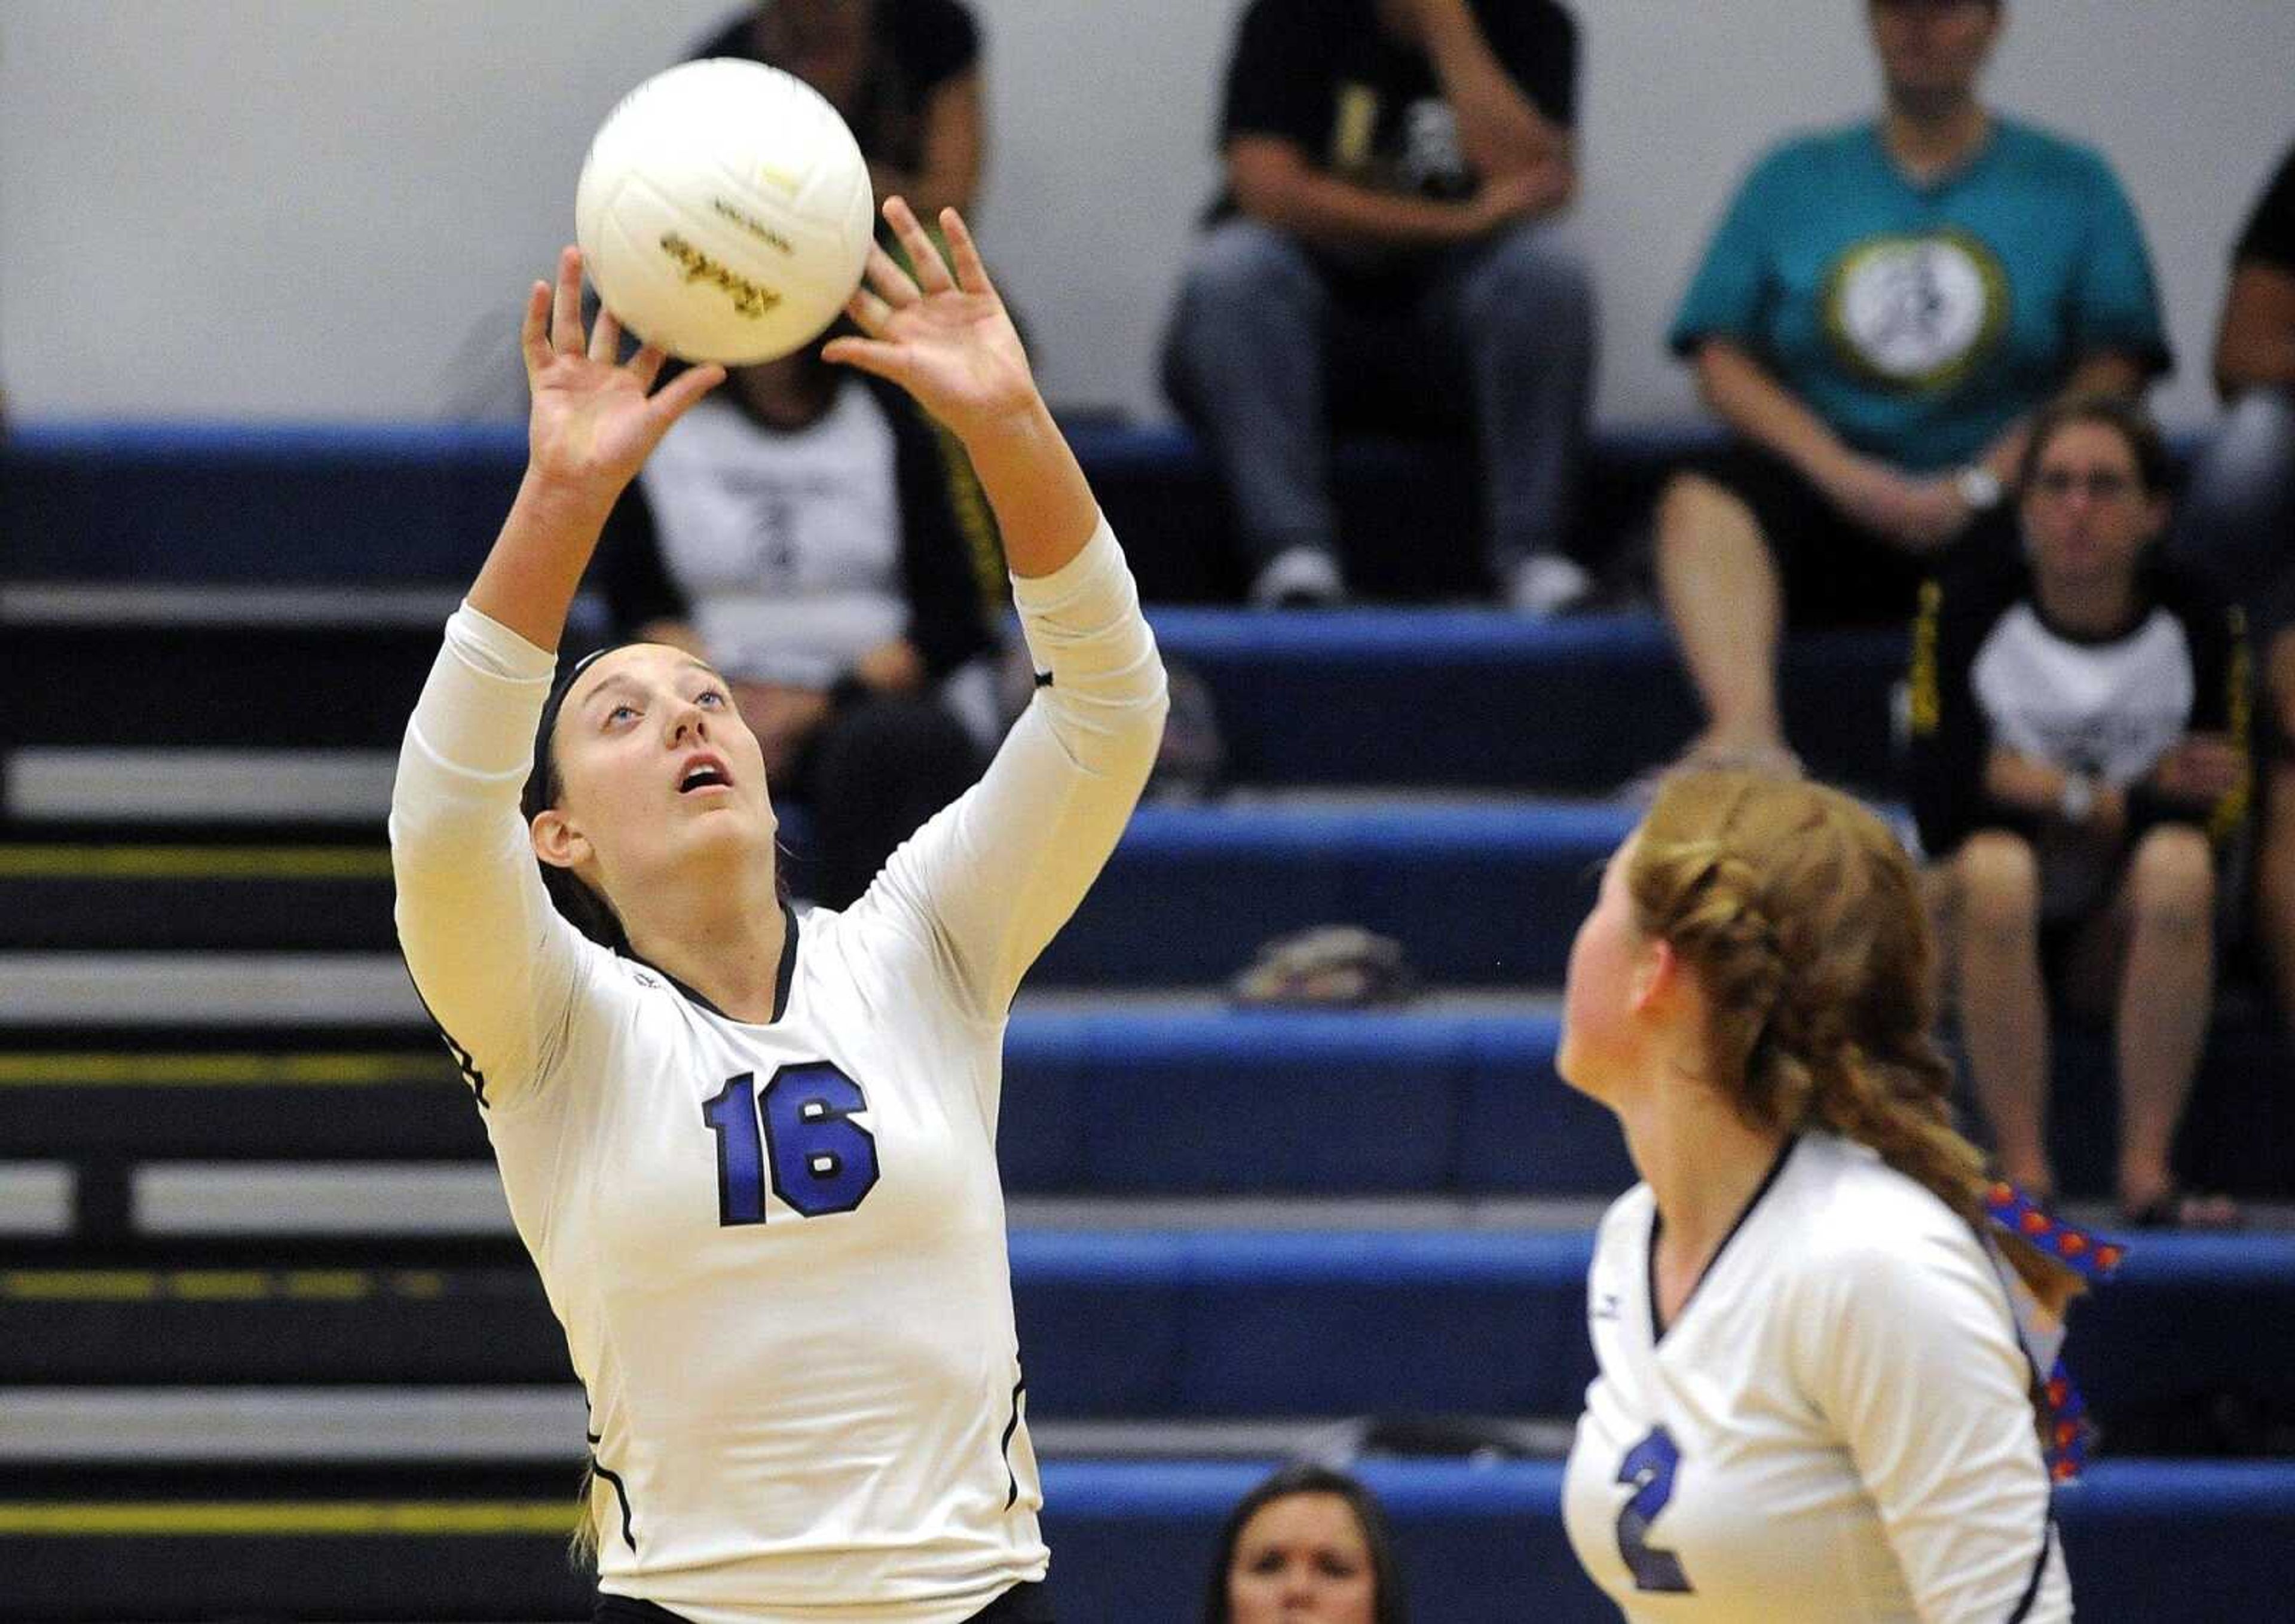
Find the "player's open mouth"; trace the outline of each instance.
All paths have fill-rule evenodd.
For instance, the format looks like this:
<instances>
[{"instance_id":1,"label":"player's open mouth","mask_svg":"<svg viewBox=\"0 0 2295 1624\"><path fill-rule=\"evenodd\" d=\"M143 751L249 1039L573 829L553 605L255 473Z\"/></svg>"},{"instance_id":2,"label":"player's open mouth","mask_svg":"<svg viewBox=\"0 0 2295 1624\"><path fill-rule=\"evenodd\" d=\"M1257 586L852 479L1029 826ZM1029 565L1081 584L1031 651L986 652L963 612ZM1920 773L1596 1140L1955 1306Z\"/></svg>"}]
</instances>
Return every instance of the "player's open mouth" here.
<instances>
[{"instance_id":1,"label":"player's open mouth","mask_svg":"<svg viewBox=\"0 0 2295 1624\"><path fill-rule=\"evenodd\" d=\"M731 788L732 780L724 763L714 755L703 754L689 759L681 771L678 780L678 793L688 795L712 788Z\"/></svg>"}]
</instances>

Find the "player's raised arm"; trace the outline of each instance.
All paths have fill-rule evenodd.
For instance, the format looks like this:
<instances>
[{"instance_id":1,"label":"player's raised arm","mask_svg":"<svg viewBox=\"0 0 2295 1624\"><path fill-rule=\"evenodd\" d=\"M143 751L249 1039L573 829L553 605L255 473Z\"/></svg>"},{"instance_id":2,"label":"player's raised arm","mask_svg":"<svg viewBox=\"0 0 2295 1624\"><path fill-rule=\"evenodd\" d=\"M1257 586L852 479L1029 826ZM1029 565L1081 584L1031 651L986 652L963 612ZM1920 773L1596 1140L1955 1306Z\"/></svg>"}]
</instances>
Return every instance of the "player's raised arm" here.
<instances>
[{"instance_id":1,"label":"player's raised arm","mask_svg":"<svg viewBox=\"0 0 2295 1624\"><path fill-rule=\"evenodd\" d=\"M570 248L561 257L555 285L536 282L525 310L521 344L533 395L528 465L510 513L463 607L453 616L404 740L389 816L398 935L415 984L485 1104L500 1105L533 1075L571 992L578 952L574 931L558 916L543 885L520 801L568 610L613 502L670 423L723 375L717 367L697 368L653 393L665 356L649 347L619 363L620 328L609 314L585 334L581 316L581 257Z\"/></svg>"},{"instance_id":2,"label":"player's raised arm","mask_svg":"<svg viewBox=\"0 0 2295 1624\"><path fill-rule=\"evenodd\" d=\"M614 502L672 423L725 376L718 365L697 366L653 392L667 356L649 345L621 362L622 331L611 312L601 311L593 329L584 333L581 306L582 261L577 249L562 250L554 285L537 281L529 292L521 329L521 349L531 396L528 464L509 516L468 596L470 606L541 649L554 651L582 575Z\"/></svg>"},{"instance_id":3,"label":"player's raised arm","mask_svg":"<svg viewBox=\"0 0 2295 1624\"><path fill-rule=\"evenodd\" d=\"M884 208L914 267L914 275L873 249L864 284L846 308L865 336L835 339L823 353L900 384L960 438L998 516L1028 644L1040 674L1038 695L982 781L894 858L879 886L932 916L950 949L967 992L982 1015L1001 1016L1023 973L1075 908L1114 847L1153 765L1166 708L1164 673L1130 573L1077 462L1035 384L1022 345L964 223L952 208L939 216L950 248L945 258L902 201L893 198Z\"/></svg>"}]
</instances>

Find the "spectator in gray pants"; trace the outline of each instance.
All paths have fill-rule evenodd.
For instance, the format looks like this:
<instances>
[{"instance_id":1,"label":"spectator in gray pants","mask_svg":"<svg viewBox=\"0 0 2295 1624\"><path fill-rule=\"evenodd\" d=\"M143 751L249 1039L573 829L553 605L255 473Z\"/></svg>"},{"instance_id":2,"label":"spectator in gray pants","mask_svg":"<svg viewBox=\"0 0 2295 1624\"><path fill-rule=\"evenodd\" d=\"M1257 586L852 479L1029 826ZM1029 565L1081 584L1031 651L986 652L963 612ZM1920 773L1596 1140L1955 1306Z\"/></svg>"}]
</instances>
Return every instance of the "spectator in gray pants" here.
<instances>
[{"instance_id":1,"label":"spectator in gray pants","mask_svg":"<svg viewBox=\"0 0 2295 1624\"><path fill-rule=\"evenodd\" d=\"M1331 603L1344 595L1327 469L1333 428L1473 427L1488 483L1489 559L1503 596L1526 613L1555 613L1583 597L1588 577L1562 551L1575 505L1595 350L1594 300L1583 264L1557 241L1551 220L1575 192L1576 25L1553 0L1254 0L1245 13L1228 77L1221 135L1228 185L1190 258L1164 357L1167 392L1205 440L1233 498L1254 603Z\"/></svg>"}]
</instances>

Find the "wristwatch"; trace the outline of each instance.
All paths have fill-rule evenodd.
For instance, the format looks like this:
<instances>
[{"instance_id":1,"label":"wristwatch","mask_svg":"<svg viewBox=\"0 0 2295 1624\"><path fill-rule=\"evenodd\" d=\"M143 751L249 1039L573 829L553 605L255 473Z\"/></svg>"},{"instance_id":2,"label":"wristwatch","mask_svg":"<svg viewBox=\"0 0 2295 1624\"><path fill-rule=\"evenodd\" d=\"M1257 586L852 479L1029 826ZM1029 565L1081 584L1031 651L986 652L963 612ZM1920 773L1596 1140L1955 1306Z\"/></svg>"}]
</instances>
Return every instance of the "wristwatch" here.
<instances>
[{"instance_id":1,"label":"wristwatch","mask_svg":"<svg viewBox=\"0 0 2295 1624\"><path fill-rule=\"evenodd\" d=\"M1955 487L1959 496L1972 512L1981 514L1989 511L2000 504L2005 493L2001 482L1990 469L1980 463L1963 468L1955 477Z\"/></svg>"},{"instance_id":2,"label":"wristwatch","mask_svg":"<svg viewBox=\"0 0 2295 1624\"><path fill-rule=\"evenodd\" d=\"M2058 809L2065 822L2074 826L2085 825L2093 811L2097 798L2097 787L2095 779L2087 775L2073 773L2066 776L2059 798Z\"/></svg>"}]
</instances>

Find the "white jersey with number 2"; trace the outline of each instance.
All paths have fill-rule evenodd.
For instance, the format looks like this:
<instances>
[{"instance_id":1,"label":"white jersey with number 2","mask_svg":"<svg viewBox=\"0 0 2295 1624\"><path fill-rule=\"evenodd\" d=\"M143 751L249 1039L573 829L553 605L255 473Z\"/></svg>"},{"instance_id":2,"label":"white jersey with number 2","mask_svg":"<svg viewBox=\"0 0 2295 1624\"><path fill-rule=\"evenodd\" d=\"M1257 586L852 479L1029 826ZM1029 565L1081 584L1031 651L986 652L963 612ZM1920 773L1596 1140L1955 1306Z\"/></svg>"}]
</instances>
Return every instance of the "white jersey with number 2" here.
<instances>
[{"instance_id":1,"label":"white jersey with number 2","mask_svg":"<svg viewBox=\"0 0 2295 1624\"><path fill-rule=\"evenodd\" d=\"M1121 554L1104 522L1081 556L1055 575L1014 585L1033 655L1049 677L978 785L918 831L851 910L794 918L771 1021L733 1020L654 969L586 942L549 903L517 804L555 660L467 607L457 613L404 740L391 820L399 934L416 984L478 1090L516 1224L535 1262L590 1402L603 1590L657 1604L697 1624L956 1624L1047 1568L1015 1326L995 1145L1004 1023L1019 978L1081 900L1120 836L1154 761L1164 709L1164 674Z\"/></svg>"},{"instance_id":2,"label":"white jersey with number 2","mask_svg":"<svg viewBox=\"0 0 2295 1624\"><path fill-rule=\"evenodd\" d=\"M1589 1320L1600 1375L1589 1387L1568 1466L1564 1503L1568 1533L1583 1566L1634 1624L2055 1624L2071 1616L2070 1587L2051 1520L2051 1494L2029 1396L2032 1375L1991 1251L1942 1202L1864 1147L1812 1131L1793 1141L1671 1325L1655 1335L1651 1284L1657 1210L1646 1184L1628 1192L1605 1215L1589 1276Z\"/></svg>"}]
</instances>

